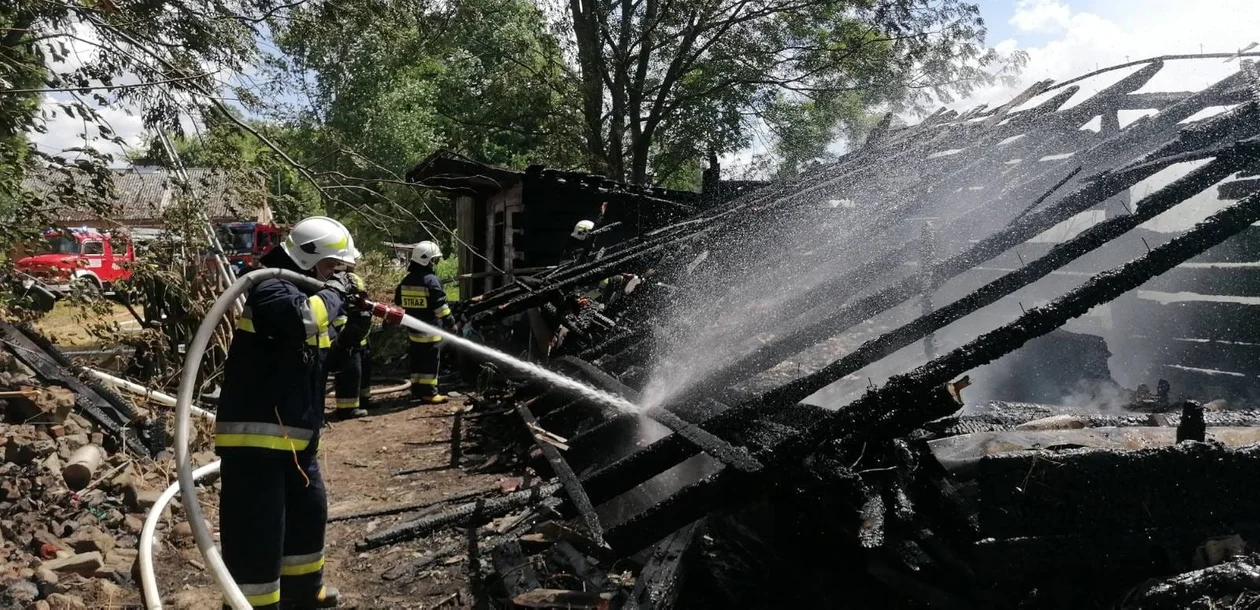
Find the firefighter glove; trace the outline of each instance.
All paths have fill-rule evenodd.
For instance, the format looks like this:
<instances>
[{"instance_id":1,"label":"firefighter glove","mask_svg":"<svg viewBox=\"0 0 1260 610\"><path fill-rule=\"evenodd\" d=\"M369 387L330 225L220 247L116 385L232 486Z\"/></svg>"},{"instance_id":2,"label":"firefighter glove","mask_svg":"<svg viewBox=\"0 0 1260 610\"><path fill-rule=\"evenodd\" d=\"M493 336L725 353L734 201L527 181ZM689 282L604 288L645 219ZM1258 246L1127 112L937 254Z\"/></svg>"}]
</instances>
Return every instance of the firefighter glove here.
<instances>
[{"instance_id":1,"label":"firefighter glove","mask_svg":"<svg viewBox=\"0 0 1260 610\"><path fill-rule=\"evenodd\" d=\"M325 282L325 286L334 290L344 296L349 296L357 293L357 287L347 272L341 272L333 275L330 279Z\"/></svg>"}]
</instances>

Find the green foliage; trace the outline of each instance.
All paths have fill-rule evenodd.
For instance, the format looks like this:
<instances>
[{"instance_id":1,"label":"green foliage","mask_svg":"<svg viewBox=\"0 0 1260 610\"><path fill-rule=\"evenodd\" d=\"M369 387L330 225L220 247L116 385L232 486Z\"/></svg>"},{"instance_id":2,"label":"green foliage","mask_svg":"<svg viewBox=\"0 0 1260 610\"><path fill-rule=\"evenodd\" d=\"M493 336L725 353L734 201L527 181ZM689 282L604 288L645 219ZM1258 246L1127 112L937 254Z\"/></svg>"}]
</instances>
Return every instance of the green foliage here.
<instances>
[{"instance_id":1,"label":"green foliage","mask_svg":"<svg viewBox=\"0 0 1260 610\"><path fill-rule=\"evenodd\" d=\"M536 162L565 166L579 166L582 159L566 87L560 46L546 31L542 15L528 0L472 0L440 6L413 0L368 0L352 5L314 4L294 8L285 20L272 23L275 43L285 56L273 58L272 69L307 105L302 108L288 108L275 116L310 135L301 154L315 170L346 185L328 211L345 219L361 242L436 240L444 247L453 246L454 207L449 198L404 184L406 170L435 149L450 148L486 163L518 167Z\"/></svg>"},{"instance_id":2,"label":"green foliage","mask_svg":"<svg viewBox=\"0 0 1260 610\"><path fill-rule=\"evenodd\" d=\"M443 283L449 301L455 301L459 300L459 286L457 282L453 281L458 274L459 264L457 257L442 258L435 267L434 271Z\"/></svg>"},{"instance_id":3,"label":"green foliage","mask_svg":"<svg viewBox=\"0 0 1260 610\"><path fill-rule=\"evenodd\" d=\"M748 145L752 134L763 121L779 132L783 148L792 152L785 160L789 173L806 160L824 157L821 151L843 130L860 132L871 108L918 110L935 101L947 101L1014 72L1023 62L1022 54L1003 58L983 46L985 28L976 5L952 0L646 0L642 2L571 3L569 15L578 59L584 133L594 169L619 178L642 181L647 174L666 178L688 159L736 151Z\"/></svg>"},{"instance_id":4,"label":"green foliage","mask_svg":"<svg viewBox=\"0 0 1260 610\"><path fill-rule=\"evenodd\" d=\"M374 299L386 302L392 302L394 291L406 273L405 267L397 265L392 257L378 251L369 251L364 254L355 267L355 273L362 277L366 286L368 294Z\"/></svg>"}]
</instances>

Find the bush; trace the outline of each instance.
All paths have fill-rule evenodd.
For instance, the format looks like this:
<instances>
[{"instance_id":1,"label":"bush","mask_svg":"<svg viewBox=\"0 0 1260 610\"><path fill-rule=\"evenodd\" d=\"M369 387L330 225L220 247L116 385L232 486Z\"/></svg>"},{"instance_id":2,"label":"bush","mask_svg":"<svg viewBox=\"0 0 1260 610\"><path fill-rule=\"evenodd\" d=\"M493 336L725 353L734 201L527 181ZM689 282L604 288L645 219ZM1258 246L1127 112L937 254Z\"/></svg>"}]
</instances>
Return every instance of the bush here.
<instances>
[{"instance_id":1,"label":"bush","mask_svg":"<svg viewBox=\"0 0 1260 610\"><path fill-rule=\"evenodd\" d=\"M447 295L448 301L456 301L460 298L458 282L453 281L458 274L459 265L457 257L455 257L441 259L436 266L435 270L445 289Z\"/></svg>"},{"instance_id":2,"label":"bush","mask_svg":"<svg viewBox=\"0 0 1260 610\"><path fill-rule=\"evenodd\" d=\"M365 252L355 268L356 273L363 278L369 294L372 299L392 304L394 291L406 273L406 268L396 265L392 257L380 252Z\"/></svg>"}]
</instances>

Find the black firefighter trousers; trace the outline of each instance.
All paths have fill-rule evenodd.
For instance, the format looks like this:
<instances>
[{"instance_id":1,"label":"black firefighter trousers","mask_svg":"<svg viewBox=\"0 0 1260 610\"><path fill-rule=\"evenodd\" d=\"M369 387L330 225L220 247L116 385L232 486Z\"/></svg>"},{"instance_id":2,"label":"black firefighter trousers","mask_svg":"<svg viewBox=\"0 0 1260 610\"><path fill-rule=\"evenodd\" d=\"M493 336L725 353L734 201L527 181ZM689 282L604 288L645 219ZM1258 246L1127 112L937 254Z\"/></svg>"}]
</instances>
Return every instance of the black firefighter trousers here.
<instances>
[{"instance_id":1,"label":"black firefighter trousers","mask_svg":"<svg viewBox=\"0 0 1260 610\"><path fill-rule=\"evenodd\" d=\"M351 410L361 408L367 409L369 401L372 369L370 345L364 345L350 350L343 368L334 375L334 383L335 403L338 411L344 409Z\"/></svg>"},{"instance_id":2,"label":"black firefighter trousers","mask_svg":"<svg viewBox=\"0 0 1260 610\"><path fill-rule=\"evenodd\" d=\"M440 364L440 341L430 341L420 342L413 340L409 343L408 357L413 395L424 397L439 395L438 380Z\"/></svg>"},{"instance_id":3,"label":"black firefighter trousers","mask_svg":"<svg viewBox=\"0 0 1260 610\"><path fill-rule=\"evenodd\" d=\"M323 585L324 547L327 512L327 495L316 457L318 443L316 439L304 450L296 452L261 448L220 448L221 478L220 521L222 556L232 576L255 608L313 608Z\"/></svg>"}]
</instances>

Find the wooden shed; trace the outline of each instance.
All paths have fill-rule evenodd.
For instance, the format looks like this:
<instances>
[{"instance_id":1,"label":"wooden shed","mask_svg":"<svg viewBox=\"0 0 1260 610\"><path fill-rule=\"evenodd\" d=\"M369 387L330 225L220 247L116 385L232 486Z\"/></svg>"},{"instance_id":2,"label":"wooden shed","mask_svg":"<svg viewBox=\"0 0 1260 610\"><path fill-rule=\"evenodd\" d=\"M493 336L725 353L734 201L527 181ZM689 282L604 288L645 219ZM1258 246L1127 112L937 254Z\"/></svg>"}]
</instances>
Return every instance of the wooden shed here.
<instances>
[{"instance_id":1,"label":"wooden shed","mask_svg":"<svg viewBox=\"0 0 1260 610\"><path fill-rule=\"evenodd\" d=\"M560 171L534 164L523 171L488 166L447 150L436 151L411 169L407 177L409 182L448 193L456 202L459 267L461 295L474 296L510 282L515 274L556 264L561 260L569 235L577 221L595 219L606 202L604 225L619 224L600 236L600 247L641 235L691 215L708 203L705 194L614 182L598 175ZM720 191L727 194L743 192L755 185L743 183Z\"/></svg>"}]
</instances>

